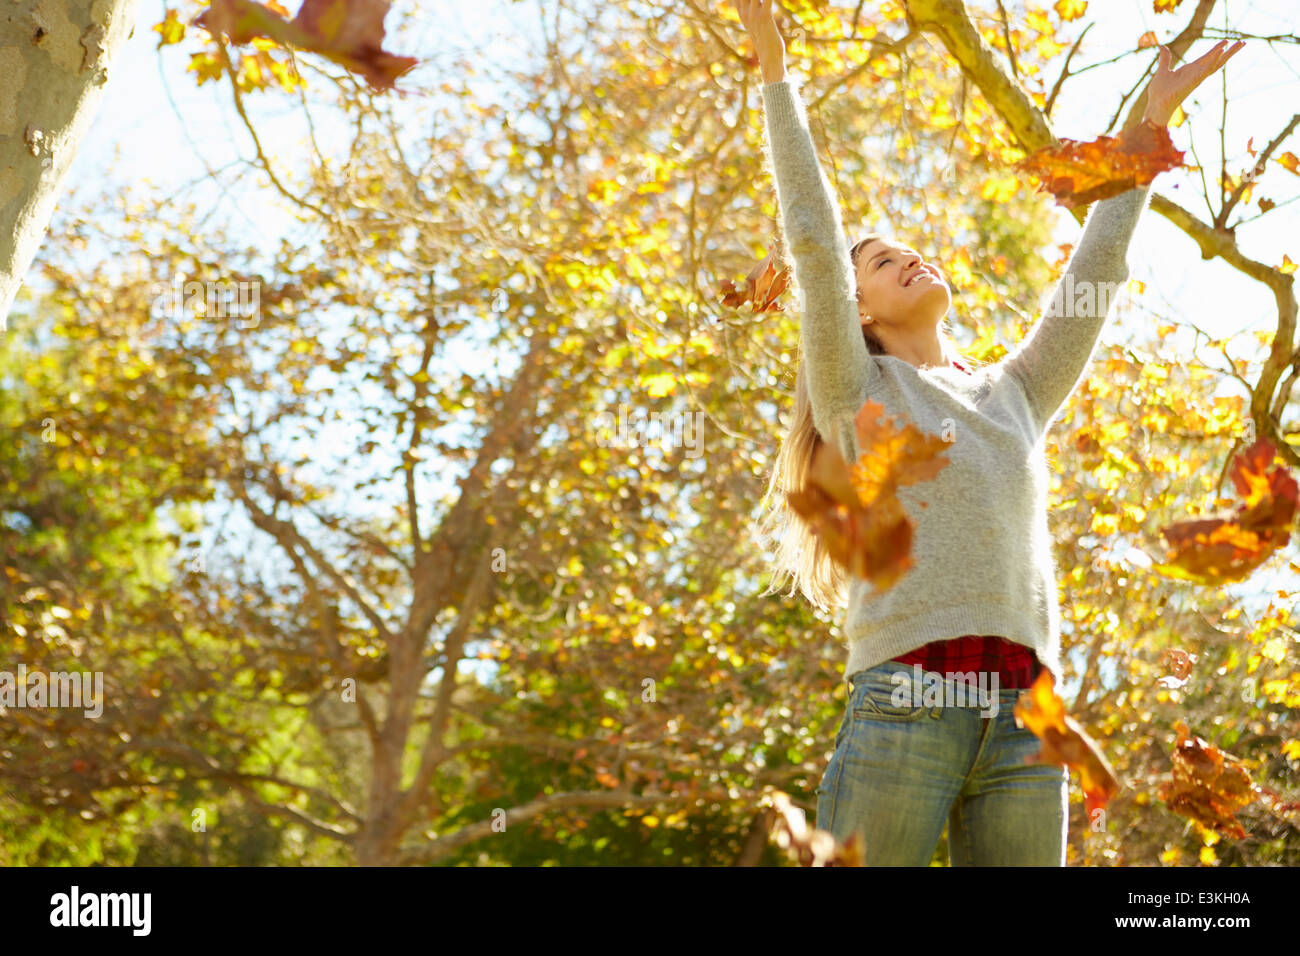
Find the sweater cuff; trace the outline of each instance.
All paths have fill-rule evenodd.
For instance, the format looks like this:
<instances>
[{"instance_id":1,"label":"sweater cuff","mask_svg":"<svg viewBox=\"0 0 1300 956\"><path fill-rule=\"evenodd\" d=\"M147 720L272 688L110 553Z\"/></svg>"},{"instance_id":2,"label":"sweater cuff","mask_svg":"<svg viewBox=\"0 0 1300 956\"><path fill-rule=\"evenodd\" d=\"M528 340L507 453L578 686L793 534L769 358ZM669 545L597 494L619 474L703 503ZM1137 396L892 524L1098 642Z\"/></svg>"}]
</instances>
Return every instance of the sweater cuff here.
<instances>
[{"instance_id":1,"label":"sweater cuff","mask_svg":"<svg viewBox=\"0 0 1300 956\"><path fill-rule=\"evenodd\" d=\"M807 125L800 107L799 82L787 73L787 79L762 86L762 97L765 115L771 127L802 126Z\"/></svg>"}]
</instances>

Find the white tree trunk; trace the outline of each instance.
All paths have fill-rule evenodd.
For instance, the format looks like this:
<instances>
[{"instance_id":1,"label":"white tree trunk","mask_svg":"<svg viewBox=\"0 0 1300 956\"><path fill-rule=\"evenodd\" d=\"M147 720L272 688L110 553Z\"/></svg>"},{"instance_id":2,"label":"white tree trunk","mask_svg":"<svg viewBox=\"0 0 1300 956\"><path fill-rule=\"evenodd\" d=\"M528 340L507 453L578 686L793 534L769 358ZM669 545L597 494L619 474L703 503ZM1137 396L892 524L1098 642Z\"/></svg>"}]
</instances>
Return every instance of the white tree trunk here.
<instances>
[{"instance_id":1,"label":"white tree trunk","mask_svg":"<svg viewBox=\"0 0 1300 956\"><path fill-rule=\"evenodd\" d=\"M64 177L96 111L111 65L132 31L135 15L135 0L0 0L0 329L4 329L16 295L45 234Z\"/></svg>"}]
</instances>

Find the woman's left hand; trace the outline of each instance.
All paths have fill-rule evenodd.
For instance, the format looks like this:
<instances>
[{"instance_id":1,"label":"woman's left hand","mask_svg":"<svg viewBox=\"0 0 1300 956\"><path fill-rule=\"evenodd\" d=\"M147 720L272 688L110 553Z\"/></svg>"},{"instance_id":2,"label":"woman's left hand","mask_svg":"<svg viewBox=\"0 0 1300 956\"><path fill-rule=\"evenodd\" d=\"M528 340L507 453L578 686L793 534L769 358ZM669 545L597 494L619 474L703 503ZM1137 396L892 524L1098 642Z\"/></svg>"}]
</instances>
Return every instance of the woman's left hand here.
<instances>
[{"instance_id":1,"label":"woman's left hand","mask_svg":"<svg viewBox=\"0 0 1300 956\"><path fill-rule=\"evenodd\" d=\"M1159 61L1155 73L1147 87L1147 101L1143 119L1161 125L1167 125L1182 102L1198 85L1224 65L1229 58L1245 45L1241 39L1228 47L1228 40L1220 40L1213 48L1193 62L1188 63L1175 70L1170 69L1172 54L1166 46L1159 45Z\"/></svg>"}]
</instances>

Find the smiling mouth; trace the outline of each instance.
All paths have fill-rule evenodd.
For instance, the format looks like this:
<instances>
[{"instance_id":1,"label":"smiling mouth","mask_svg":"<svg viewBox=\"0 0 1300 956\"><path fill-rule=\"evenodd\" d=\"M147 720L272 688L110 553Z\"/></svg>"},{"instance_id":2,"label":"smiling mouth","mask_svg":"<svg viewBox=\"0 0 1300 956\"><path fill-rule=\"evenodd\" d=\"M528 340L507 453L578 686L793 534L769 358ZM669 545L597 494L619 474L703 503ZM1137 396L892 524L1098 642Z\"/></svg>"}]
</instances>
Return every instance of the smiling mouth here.
<instances>
[{"instance_id":1,"label":"smiling mouth","mask_svg":"<svg viewBox=\"0 0 1300 956\"><path fill-rule=\"evenodd\" d=\"M916 282L922 279L927 278L937 281L933 275L928 270L922 269L906 282L904 288L909 287Z\"/></svg>"}]
</instances>

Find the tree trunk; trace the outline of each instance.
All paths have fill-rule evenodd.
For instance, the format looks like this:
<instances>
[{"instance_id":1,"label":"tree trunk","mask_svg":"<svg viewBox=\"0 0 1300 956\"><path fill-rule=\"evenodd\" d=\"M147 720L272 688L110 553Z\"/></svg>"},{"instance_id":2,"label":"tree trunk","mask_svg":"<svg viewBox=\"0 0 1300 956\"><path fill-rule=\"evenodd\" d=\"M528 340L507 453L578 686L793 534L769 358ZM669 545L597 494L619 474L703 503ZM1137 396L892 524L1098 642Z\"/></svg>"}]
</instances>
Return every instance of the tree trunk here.
<instances>
[{"instance_id":1,"label":"tree trunk","mask_svg":"<svg viewBox=\"0 0 1300 956\"><path fill-rule=\"evenodd\" d=\"M4 329L16 295L45 234L62 181L93 118L112 63L130 35L135 16L135 0L6 0L4 13L0 18L0 329Z\"/></svg>"}]
</instances>

